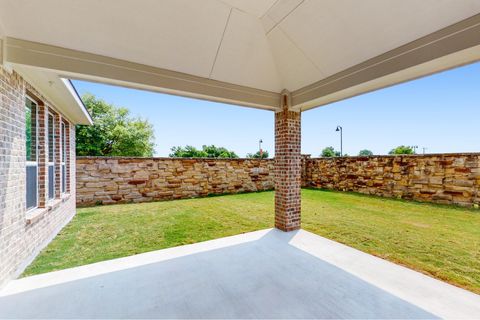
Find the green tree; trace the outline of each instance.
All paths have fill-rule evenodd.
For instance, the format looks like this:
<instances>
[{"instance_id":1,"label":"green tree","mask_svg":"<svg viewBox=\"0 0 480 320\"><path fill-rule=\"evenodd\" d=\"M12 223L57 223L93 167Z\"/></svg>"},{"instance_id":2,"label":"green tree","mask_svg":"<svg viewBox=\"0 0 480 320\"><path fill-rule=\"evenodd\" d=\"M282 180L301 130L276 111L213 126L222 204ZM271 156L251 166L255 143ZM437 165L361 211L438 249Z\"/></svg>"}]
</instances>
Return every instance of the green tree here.
<instances>
[{"instance_id":1,"label":"green tree","mask_svg":"<svg viewBox=\"0 0 480 320\"><path fill-rule=\"evenodd\" d=\"M361 156L372 156L373 154L373 152L367 149L364 149L360 151L358 155Z\"/></svg>"},{"instance_id":2,"label":"green tree","mask_svg":"<svg viewBox=\"0 0 480 320\"><path fill-rule=\"evenodd\" d=\"M202 152L203 150L207 155L207 157L212 158L238 158L238 156L234 151L230 151L223 147L217 147L213 145L208 146L203 144L202 148Z\"/></svg>"},{"instance_id":3,"label":"green tree","mask_svg":"<svg viewBox=\"0 0 480 320\"><path fill-rule=\"evenodd\" d=\"M230 151L223 147L217 147L213 145L203 145L201 151L192 146L187 145L186 147L176 146L172 147L171 150L170 157L177 157L200 158L238 158L234 151Z\"/></svg>"},{"instance_id":4,"label":"green tree","mask_svg":"<svg viewBox=\"0 0 480 320\"><path fill-rule=\"evenodd\" d=\"M193 158L206 157L206 153L202 152L204 151L199 150L192 146L186 145L188 146L183 147L179 146L175 146L171 148L171 153L168 155L171 157L176 157Z\"/></svg>"},{"instance_id":5,"label":"green tree","mask_svg":"<svg viewBox=\"0 0 480 320\"><path fill-rule=\"evenodd\" d=\"M323 149L321 153L321 157L338 157L340 156L340 152L335 150L332 146L331 146Z\"/></svg>"},{"instance_id":6,"label":"green tree","mask_svg":"<svg viewBox=\"0 0 480 320\"><path fill-rule=\"evenodd\" d=\"M258 158L256 159L263 158L261 159L268 158L269 156L269 155L268 151L264 150L262 153L262 155L260 155L260 151L255 152L257 153L251 154L253 153L249 153L245 156L248 158Z\"/></svg>"},{"instance_id":7,"label":"green tree","mask_svg":"<svg viewBox=\"0 0 480 320\"><path fill-rule=\"evenodd\" d=\"M76 151L78 156L136 156L149 157L153 155L154 151L154 133L153 126L146 120L130 116L128 109L112 105L90 94L86 94L81 98L92 117L93 121L93 126L86 126L78 125L76 128Z\"/></svg>"},{"instance_id":8,"label":"green tree","mask_svg":"<svg viewBox=\"0 0 480 320\"><path fill-rule=\"evenodd\" d=\"M389 152L390 155L394 155L409 154L414 154L414 150L412 147L408 146L401 145L393 149Z\"/></svg>"},{"instance_id":9,"label":"green tree","mask_svg":"<svg viewBox=\"0 0 480 320\"><path fill-rule=\"evenodd\" d=\"M26 159L30 161L32 157L31 153L32 143L32 125L31 127L32 119L31 121L32 116L32 112L31 108L26 108L25 120L26 120L25 126L26 128Z\"/></svg>"}]
</instances>

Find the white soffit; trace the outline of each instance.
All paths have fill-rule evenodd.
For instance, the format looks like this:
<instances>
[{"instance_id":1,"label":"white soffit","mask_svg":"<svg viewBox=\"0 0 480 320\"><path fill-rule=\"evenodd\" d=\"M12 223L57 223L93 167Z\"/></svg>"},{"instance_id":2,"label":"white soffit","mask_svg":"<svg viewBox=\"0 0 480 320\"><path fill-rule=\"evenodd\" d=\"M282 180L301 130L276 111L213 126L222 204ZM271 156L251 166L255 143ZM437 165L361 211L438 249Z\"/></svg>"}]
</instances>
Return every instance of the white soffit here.
<instances>
[{"instance_id":1,"label":"white soffit","mask_svg":"<svg viewBox=\"0 0 480 320\"><path fill-rule=\"evenodd\" d=\"M306 0L282 0L276 2L265 14L261 19L263 23L265 30L267 34L282 22L291 13Z\"/></svg>"},{"instance_id":2,"label":"white soffit","mask_svg":"<svg viewBox=\"0 0 480 320\"><path fill-rule=\"evenodd\" d=\"M274 4L278 2L278 0L221 0L225 3L233 7L259 18L263 17L266 13Z\"/></svg>"},{"instance_id":3,"label":"white soffit","mask_svg":"<svg viewBox=\"0 0 480 320\"><path fill-rule=\"evenodd\" d=\"M325 77L321 71L285 34L280 28L275 28L267 35L273 52L273 56L277 66L279 66L278 71L283 82L284 87L292 90L296 90Z\"/></svg>"},{"instance_id":4,"label":"white soffit","mask_svg":"<svg viewBox=\"0 0 480 320\"><path fill-rule=\"evenodd\" d=\"M5 33L3 25L1 19L0 22L0 39L5 37L6 34Z\"/></svg>"},{"instance_id":5,"label":"white soffit","mask_svg":"<svg viewBox=\"0 0 480 320\"><path fill-rule=\"evenodd\" d=\"M281 22L279 26L284 32L322 71L325 77L336 73L443 28L480 12L480 0L375 0L306 0Z\"/></svg>"},{"instance_id":6,"label":"white soffit","mask_svg":"<svg viewBox=\"0 0 480 320\"><path fill-rule=\"evenodd\" d=\"M4 40L5 34L1 19L0 20L0 65L3 65L4 63Z\"/></svg>"},{"instance_id":7,"label":"white soffit","mask_svg":"<svg viewBox=\"0 0 480 320\"><path fill-rule=\"evenodd\" d=\"M29 67L15 66L15 70L48 100L58 112L62 113L68 120L74 124L79 124L88 125L92 124L92 119L69 80L60 78L56 73Z\"/></svg>"},{"instance_id":8,"label":"white soffit","mask_svg":"<svg viewBox=\"0 0 480 320\"><path fill-rule=\"evenodd\" d=\"M18 0L0 0L0 18L7 27L8 36L92 53L208 78L223 31L231 8L218 0L193 1L189 0L102 0L83 0L79 1L65 0L44 0L40 1Z\"/></svg>"},{"instance_id":9,"label":"white soffit","mask_svg":"<svg viewBox=\"0 0 480 320\"><path fill-rule=\"evenodd\" d=\"M261 88L269 91L280 92L284 87L278 74L276 65L261 23L257 18L236 9L232 9L228 24L226 27L224 36L219 48L217 57L211 73L211 78L217 80L228 82L255 88Z\"/></svg>"},{"instance_id":10,"label":"white soffit","mask_svg":"<svg viewBox=\"0 0 480 320\"><path fill-rule=\"evenodd\" d=\"M295 93L293 98L296 110L305 111L316 107L325 105L351 97L383 88L396 84L430 75L433 73L441 72L459 66L475 62L480 59L480 45L479 45L449 55L420 64L386 76L373 79L348 88L343 90L338 90L331 94L327 94L303 103L296 103Z\"/></svg>"}]
</instances>

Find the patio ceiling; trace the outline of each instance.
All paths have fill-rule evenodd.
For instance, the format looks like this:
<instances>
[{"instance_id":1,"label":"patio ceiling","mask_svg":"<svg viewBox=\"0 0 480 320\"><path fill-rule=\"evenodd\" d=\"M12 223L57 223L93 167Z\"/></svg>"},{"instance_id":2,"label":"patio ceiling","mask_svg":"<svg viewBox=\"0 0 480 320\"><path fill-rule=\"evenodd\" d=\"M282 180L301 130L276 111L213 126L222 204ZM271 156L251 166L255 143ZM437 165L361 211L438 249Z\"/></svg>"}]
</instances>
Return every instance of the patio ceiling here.
<instances>
[{"instance_id":1,"label":"patio ceiling","mask_svg":"<svg viewBox=\"0 0 480 320\"><path fill-rule=\"evenodd\" d=\"M279 109L279 94L285 89L292 93L292 107L297 110L305 110L390 85L475 61L480 60L480 0L474 0L239 0L140 0L91 0L75 1L53 0L36 1L20 0L0 0L0 34L4 39L4 63L40 69L58 76L102 82L143 89L273 110Z\"/></svg>"}]
</instances>

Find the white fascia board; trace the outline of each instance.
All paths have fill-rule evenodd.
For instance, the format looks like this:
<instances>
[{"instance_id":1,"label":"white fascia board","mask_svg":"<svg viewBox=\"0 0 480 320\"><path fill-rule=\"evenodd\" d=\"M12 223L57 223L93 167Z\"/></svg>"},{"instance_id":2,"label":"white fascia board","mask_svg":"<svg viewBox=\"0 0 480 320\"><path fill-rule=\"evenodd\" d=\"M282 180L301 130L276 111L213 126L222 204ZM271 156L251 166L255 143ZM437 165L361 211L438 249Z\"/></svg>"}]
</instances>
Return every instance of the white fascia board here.
<instances>
[{"instance_id":1,"label":"white fascia board","mask_svg":"<svg viewBox=\"0 0 480 320\"><path fill-rule=\"evenodd\" d=\"M6 38L6 58L10 63L44 69L64 77L124 86L140 89L233 104L274 111L278 109L280 98L279 93L247 87L154 67L108 57L20 39Z\"/></svg>"},{"instance_id":2,"label":"white fascia board","mask_svg":"<svg viewBox=\"0 0 480 320\"><path fill-rule=\"evenodd\" d=\"M69 79L64 78L60 78L65 87L66 90L68 91L78 107L79 108L80 108L84 115L87 120L88 124L91 125L93 124L93 120L77 91Z\"/></svg>"}]
</instances>

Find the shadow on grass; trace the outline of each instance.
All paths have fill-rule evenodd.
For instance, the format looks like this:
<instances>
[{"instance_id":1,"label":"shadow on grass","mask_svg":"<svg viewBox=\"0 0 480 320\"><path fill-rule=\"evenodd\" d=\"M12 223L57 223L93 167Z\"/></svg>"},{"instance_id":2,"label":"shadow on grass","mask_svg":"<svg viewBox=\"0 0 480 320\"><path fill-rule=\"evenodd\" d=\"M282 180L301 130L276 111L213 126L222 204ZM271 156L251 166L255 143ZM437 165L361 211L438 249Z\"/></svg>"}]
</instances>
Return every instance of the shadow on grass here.
<instances>
[{"instance_id":1,"label":"shadow on grass","mask_svg":"<svg viewBox=\"0 0 480 320\"><path fill-rule=\"evenodd\" d=\"M345 194L361 198L380 200L386 202L396 202L406 204L411 204L418 205L426 207L440 208L447 209L452 209L462 211L469 211L472 213L480 214L480 208L465 207L457 205L449 204L442 204L430 202L425 202L412 199L402 199L377 195L367 194L351 191L343 191L321 188L307 187L302 188L302 190L306 190L313 191L336 194Z\"/></svg>"}]
</instances>

